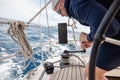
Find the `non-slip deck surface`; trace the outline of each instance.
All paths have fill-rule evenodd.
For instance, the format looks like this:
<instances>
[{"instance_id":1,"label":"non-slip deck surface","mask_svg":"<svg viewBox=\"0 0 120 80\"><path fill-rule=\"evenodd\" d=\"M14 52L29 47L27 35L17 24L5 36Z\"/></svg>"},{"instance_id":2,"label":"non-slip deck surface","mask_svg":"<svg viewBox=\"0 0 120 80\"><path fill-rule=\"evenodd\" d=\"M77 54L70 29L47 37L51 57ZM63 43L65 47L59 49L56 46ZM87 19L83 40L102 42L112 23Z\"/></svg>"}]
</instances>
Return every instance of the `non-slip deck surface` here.
<instances>
[{"instance_id":1,"label":"non-slip deck surface","mask_svg":"<svg viewBox=\"0 0 120 80\"><path fill-rule=\"evenodd\" d=\"M72 65L75 65L73 66L71 66L63 68L53 73L50 79L51 80L86 80L84 74L84 68L80 66L75 66L76 65L80 65L81 62L76 58L74 57L70 60L73 60Z\"/></svg>"}]
</instances>

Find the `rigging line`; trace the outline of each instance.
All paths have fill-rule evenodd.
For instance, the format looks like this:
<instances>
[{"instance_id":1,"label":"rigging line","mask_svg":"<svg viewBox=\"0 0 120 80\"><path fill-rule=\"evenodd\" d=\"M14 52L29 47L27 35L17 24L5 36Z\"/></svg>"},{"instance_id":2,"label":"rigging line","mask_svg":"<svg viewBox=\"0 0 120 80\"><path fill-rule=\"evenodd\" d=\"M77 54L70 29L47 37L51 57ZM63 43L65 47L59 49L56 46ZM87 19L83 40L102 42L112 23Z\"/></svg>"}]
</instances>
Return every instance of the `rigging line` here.
<instances>
[{"instance_id":1,"label":"rigging line","mask_svg":"<svg viewBox=\"0 0 120 80\"><path fill-rule=\"evenodd\" d=\"M70 18L68 18L68 26L71 26L72 28L73 36L72 36L74 40L75 44L75 45L78 51L77 45L77 41L75 37L75 33L74 28L76 28L77 29L75 20L72 18L71 18L73 23L71 25L70 22Z\"/></svg>"},{"instance_id":2,"label":"rigging line","mask_svg":"<svg viewBox=\"0 0 120 80\"><path fill-rule=\"evenodd\" d=\"M40 27L40 41L41 53L42 58L41 62L43 66L43 61L44 59L43 58L44 54L43 56L43 52L42 39L42 27Z\"/></svg>"},{"instance_id":3,"label":"rigging line","mask_svg":"<svg viewBox=\"0 0 120 80\"><path fill-rule=\"evenodd\" d=\"M47 3L47 4L34 15L27 23L28 24L32 22L44 9L53 1L51 0Z\"/></svg>"},{"instance_id":4,"label":"rigging line","mask_svg":"<svg viewBox=\"0 0 120 80\"><path fill-rule=\"evenodd\" d=\"M76 49L77 47L77 42L76 41L74 28L75 27L71 26L72 27L73 37L75 43ZM77 50L78 50L78 49L77 48Z\"/></svg>"},{"instance_id":5,"label":"rigging line","mask_svg":"<svg viewBox=\"0 0 120 80\"><path fill-rule=\"evenodd\" d=\"M37 67L37 66L32 57L31 57L29 62L26 64L26 60L23 68L25 70L32 62L35 68Z\"/></svg>"},{"instance_id":6,"label":"rigging line","mask_svg":"<svg viewBox=\"0 0 120 80\"><path fill-rule=\"evenodd\" d=\"M75 43L75 45L78 51L77 44L75 36L75 32L74 28L78 28L76 26L76 24L73 18L72 17L73 24L71 25L73 34L73 38Z\"/></svg>"},{"instance_id":7,"label":"rigging line","mask_svg":"<svg viewBox=\"0 0 120 80\"><path fill-rule=\"evenodd\" d=\"M76 22L72 16L72 18L74 27L77 29Z\"/></svg>"},{"instance_id":8,"label":"rigging line","mask_svg":"<svg viewBox=\"0 0 120 80\"><path fill-rule=\"evenodd\" d=\"M7 22L0 22L0 24L10 24Z\"/></svg>"},{"instance_id":9,"label":"rigging line","mask_svg":"<svg viewBox=\"0 0 120 80\"><path fill-rule=\"evenodd\" d=\"M10 54L1 58L0 57L0 62L5 60L6 59L16 56L20 53L22 52L17 52L14 54Z\"/></svg>"},{"instance_id":10,"label":"rigging line","mask_svg":"<svg viewBox=\"0 0 120 80\"><path fill-rule=\"evenodd\" d=\"M41 49L40 53L41 57L42 61L41 59L41 63L43 66L43 59L44 61L43 56L43 52L42 39L42 26L40 26L40 23L39 25L41 18L41 13L39 16L39 22L38 20L39 24L38 22L40 29L40 47ZM41 7L41 2L43 1L40 0L40 9Z\"/></svg>"},{"instance_id":11,"label":"rigging line","mask_svg":"<svg viewBox=\"0 0 120 80\"><path fill-rule=\"evenodd\" d=\"M26 24L27 23L23 21L21 22L24 22L26 26L28 27L29 26L38 26L38 24L31 24L33 23L29 24ZM8 22L4 21L0 21L0 25L1 24L9 25L9 22L10 20L11 21L10 19L9 21L6 21ZM13 21L17 21L18 20L13 20Z\"/></svg>"},{"instance_id":12,"label":"rigging line","mask_svg":"<svg viewBox=\"0 0 120 80\"><path fill-rule=\"evenodd\" d=\"M41 14L39 14L38 23L39 24L41 16ZM40 3L40 10L41 8L41 0L38 1L40 1L39 5Z\"/></svg>"},{"instance_id":13,"label":"rigging line","mask_svg":"<svg viewBox=\"0 0 120 80\"><path fill-rule=\"evenodd\" d=\"M51 59L52 57L52 51L51 53L52 49L51 42L50 33L50 29L48 16L48 11L46 6L46 17L47 21L48 31L49 43L49 52ZM45 4L46 4L46 0L45 0Z\"/></svg>"}]
</instances>

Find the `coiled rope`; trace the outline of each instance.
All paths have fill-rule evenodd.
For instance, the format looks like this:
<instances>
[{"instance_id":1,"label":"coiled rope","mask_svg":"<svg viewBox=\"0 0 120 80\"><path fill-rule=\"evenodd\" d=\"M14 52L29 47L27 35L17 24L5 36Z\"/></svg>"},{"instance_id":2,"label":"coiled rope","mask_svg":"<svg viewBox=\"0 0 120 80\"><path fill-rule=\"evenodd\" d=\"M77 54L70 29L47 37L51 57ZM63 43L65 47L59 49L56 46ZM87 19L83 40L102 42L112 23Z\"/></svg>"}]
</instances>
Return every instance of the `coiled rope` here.
<instances>
[{"instance_id":1,"label":"coiled rope","mask_svg":"<svg viewBox=\"0 0 120 80\"><path fill-rule=\"evenodd\" d=\"M26 26L24 22L18 21L10 21L8 22L10 26L8 30L8 34L20 45L21 51L22 54L25 60L29 59L32 55L33 52L31 47L24 32L24 30Z\"/></svg>"}]
</instances>

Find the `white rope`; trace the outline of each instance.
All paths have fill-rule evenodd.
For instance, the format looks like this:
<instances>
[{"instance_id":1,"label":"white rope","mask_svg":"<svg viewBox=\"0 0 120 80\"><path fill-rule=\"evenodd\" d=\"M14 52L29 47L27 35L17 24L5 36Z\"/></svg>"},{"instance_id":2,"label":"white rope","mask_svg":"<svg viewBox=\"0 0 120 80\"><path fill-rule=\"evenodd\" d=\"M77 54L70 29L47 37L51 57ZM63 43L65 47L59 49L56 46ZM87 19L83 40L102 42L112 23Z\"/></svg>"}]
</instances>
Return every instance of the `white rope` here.
<instances>
[{"instance_id":1,"label":"white rope","mask_svg":"<svg viewBox=\"0 0 120 80\"><path fill-rule=\"evenodd\" d=\"M72 28L73 36L72 36L74 40L76 48L77 50L77 41L75 36L75 32L74 29L76 28L77 29L75 20L72 18L72 22L74 23L70 24L70 17L68 20L68 26L71 26Z\"/></svg>"},{"instance_id":2,"label":"white rope","mask_svg":"<svg viewBox=\"0 0 120 80\"><path fill-rule=\"evenodd\" d=\"M76 47L77 51L78 50L80 49L77 47L77 41L75 37L75 33L74 29L76 28L77 29L75 20L72 18L73 24L70 24L70 18L68 21L68 26L71 26L72 27L73 37ZM84 61L86 63L87 63L89 59L88 58L89 55L87 54L80 54L80 55ZM86 57L86 58L85 59L85 57Z\"/></svg>"},{"instance_id":3,"label":"white rope","mask_svg":"<svg viewBox=\"0 0 120 80\"><path fill-rule=\"evenodd\" d=\"M73 17L72 19L74 28L78 29L77 28L76 23L77 23L74 19Z\"/></svg>"},{"instance_id":4,"label":"white rope","mask_svg":"<svg viewBox=\"0 0 120 80\"><path fill-rule=\"evenodd\" d=\"M23 54L24 60L24 69L26 69L30 63L31 61L36 68L37 66L34 62L32 58L33 52L31 47L24 32L24 30L26 26L24 22L18 21L9 21L10 28L8 30L8 34L20 45L22 56ZM30 60L30 61L27 65L26 62L29 58Z\"/></svg>"},{"instance_id":5,"label":"white rope","mask_svg":"<svg viewBox=\"0 0 120 80\"><path fill-rule=\"evenodd\" d=\"M48 16L47 6L46 9L46 17L47 21L48 31L49 43L49 52L51 59L52 57L52 51L51 53L52 49L51 42L50 33L50 29ZM45 1L45 6L46 4L46 0Z\"/></svg>"},{"instance_id":6,"label":"white rope","mask_svg":"<svg viewBox=\"0 0 120 80\"><path fill-rule=\"evenodd\" d=\"M0 62L5 60L6 59L16 56L20 53L22 52L18 52L14 54L10 54L6 56L0 58Z\"/></svg>"},{"instance_id":7,"label":"white rope","mask_svg":"<svg viewBox=\"0 0 120 80\"><path fill-rule=\"evenodd\" d=\"M41 63L43 66L43 59L44 61L43 52L42 39L42 26L40 25L41 15L42 14L39 14L39 18L38 22L40 30L40 47L41 49L40 53L41 57L42 61L41 59ZM40 10L41 8L41 2L43 1L40 0Z\"/></svg>"},{"instance_id":8,"label":"white rope","mask_svg":"<svg viewBox=\"0 0 120 80\"><path fill-rule=\"evenodd\" d=\"M8 22L0 22L0 24L8 24Z\"/></svg>"},{"instance_id":9,"label":"white rope","mask_svg":"<svg viewBox=\"0 0 120 80\"><path fill-rule=\"evenodd\" d=\"M17 42L20 46L22 54L25 60L29 59L32 55L32 51L33 52L31 47L24 32L24 30L26 26L24 22L18 21L9 21L10 27L8 30L8 34L16 41L17 41Z\"/></svg>"},{"instance_id":10,"label":"white rope","mask_svg":"<svg viewBox=\"0 0 120 80\"><path fill-rule=\"evenodd\" d=\"M51 0L41 9L39 9L41 10L37 12L27 23L28 24L34 20L46 7L53 1Z\"/></svg>"}]
</instances>

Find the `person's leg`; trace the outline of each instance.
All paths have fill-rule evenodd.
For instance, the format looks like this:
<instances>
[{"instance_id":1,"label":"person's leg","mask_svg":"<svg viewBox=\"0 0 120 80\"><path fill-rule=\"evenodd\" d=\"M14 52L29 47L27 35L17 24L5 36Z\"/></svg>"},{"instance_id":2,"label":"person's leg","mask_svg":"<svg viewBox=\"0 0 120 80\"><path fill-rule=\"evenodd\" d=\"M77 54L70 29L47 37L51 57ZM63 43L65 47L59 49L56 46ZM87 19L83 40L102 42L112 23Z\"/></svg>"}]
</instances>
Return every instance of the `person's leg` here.
<instances>
[{"instance_id":1,"label":"person's leg","mask_svg":"<svg viewBox=\"0 0 120 80\"><path fill-rule=\"evenodd\" d=\"M96 67L95 72L96 70L95 75L95 80L108 80L104 77L104 73L108 72L107 71L102 69L98 67ZM85 71L85 75L88 79L89 75L89 62L86 66Z\"/></svg>"},{"instance_id":2,"label":"person's leg","mask_svg":"<svg viewBox=\"0 0 120 80\"><path fill-rule=\"evenodd\" d=\"M98 67L96 67L96 75L95 76L96 80L107 80L104 75L104 73L108 72L107 71L102 69Z\"/></svg>"},{"instance_id":3,"label":"person's leg","mask_svg":"<svg viewBox=\"0 0 120 80\"><path fill-rule=\"evenodd\" d=\"M96 69L94 70L96 70L95 74L96 72L95 76L96 80L106 80L104 76L104 72L105 74L106 72L111 70L119 66L120 66L120 46L115 45L108 43L104 42L100 47L98 52L98 56L96 65ZM89 62L86 66L85 70L85 74L88 78L89 76ZM112 37L113 38L119 40L120 40L120 31L118 34Z\"/></svg>"},{"instance_id":4,"label":"person's leg","mask_svg":"<svg viewBox=\"0 0 120 80\"><path fill-rule=\"evenodd\" d=\"M106 72L111 70L119 66L120 66L120 46L118 46L108 43L106 43L106 42L102 44L99 50L97 61L96 66L95 72L96 71L95 73L97 74L95 74L96 80L106 80L103 74ZM89 69L88 71L89 67L89 63L86 65L85 74L88 78L89 74L88 76Z\"/></svg>"}]
</instances>

